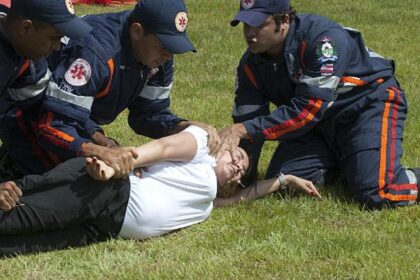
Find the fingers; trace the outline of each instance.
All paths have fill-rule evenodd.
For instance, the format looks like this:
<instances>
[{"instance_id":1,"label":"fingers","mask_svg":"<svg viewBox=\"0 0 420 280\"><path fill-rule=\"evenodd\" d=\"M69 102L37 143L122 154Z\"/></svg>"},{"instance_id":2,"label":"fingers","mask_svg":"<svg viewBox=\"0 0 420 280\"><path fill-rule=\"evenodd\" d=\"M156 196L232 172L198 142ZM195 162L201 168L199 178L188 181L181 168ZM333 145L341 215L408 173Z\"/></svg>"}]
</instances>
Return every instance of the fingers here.
<instances>
[{"instance_id":1,"label":"fingers","mask_svg":"<svg viewBox=\"0 0 420 280\"><path fill-rule=\"evenodd\" d=\"M310 190L309 194L312 196L314 196L320 199L322 199L322 197L317 189L313 184L312 182L309 182L309 185L307 186Z\"/></svg>"},{"instance_id":2,"label":"fingers","mask_svg":"<svg viewBox=\"0 0 420 280\"><path fill-rule=\"evenodd\" d=\"M210 126L208 130L208 140L209 154L212 155L216 155L219 147L221 143L221 140L216 129L215 128Z\"/></svg>"},{"instance_id":3,"label":"fingers","mask_svg":"<svg viewBox=\"0 0 420 280\"><path fill-rule=\"evenodd\" d=\"M5 211L9 211L14 208L22 195L22 193L20 189L14 182L11 181L0 184L0 209L4 210Z\"/></svg>"}]
</instances>

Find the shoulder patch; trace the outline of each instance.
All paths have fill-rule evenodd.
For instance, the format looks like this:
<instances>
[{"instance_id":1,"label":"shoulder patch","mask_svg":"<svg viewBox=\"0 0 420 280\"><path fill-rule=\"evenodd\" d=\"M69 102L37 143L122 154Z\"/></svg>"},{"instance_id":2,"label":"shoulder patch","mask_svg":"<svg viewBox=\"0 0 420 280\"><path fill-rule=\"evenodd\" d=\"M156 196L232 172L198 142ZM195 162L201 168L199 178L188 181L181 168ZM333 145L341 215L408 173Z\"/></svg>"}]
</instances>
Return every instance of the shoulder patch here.
<instances>
[{"instance_id":1,"label":"shoulder patch","mask_svg":"<svg viewBox=\"0 0 420 280\"><path fill-rule=\"evenodd\" d=\"M85 60L80 58L78 59L77 59L72 63L68 69L65 74L65 79L70 85L77 86L82 86L86 84L87 84L91 77L91 67L89 63Z\"/></svg>"},{"instance_id":2,"label":"shoulder patch","mask_svg":"<svg viewBox=\"0 0 420 280\"><path fill-rule=\"evenodd\" d=\"M317 48L316 53L318 58L318 62L321 64L329 63L333 63L337 61L338 57L337 50L334 42L328 37L325 37L319 41L317 45Z\"/></svg>"}]
</instances>

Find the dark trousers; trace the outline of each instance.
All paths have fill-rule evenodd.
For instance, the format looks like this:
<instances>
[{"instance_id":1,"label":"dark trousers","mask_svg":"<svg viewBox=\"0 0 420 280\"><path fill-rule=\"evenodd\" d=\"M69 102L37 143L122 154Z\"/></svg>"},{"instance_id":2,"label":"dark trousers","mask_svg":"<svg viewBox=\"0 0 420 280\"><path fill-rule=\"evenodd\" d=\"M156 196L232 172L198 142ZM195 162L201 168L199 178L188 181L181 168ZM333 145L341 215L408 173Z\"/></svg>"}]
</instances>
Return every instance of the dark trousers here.
<instances>
[{"instance_id":1,"label":"dark trousers","mask_svg":"<svg viewBox=\"0 0 420 280\"><path fill-rule=\"evenodd\" d=\"M352 91L343 98L338 98L332 108L327 111L321 123L309 133L295 140L282 142L278 147L270 163L266 176L268 178L273 177L280 172L296 175L315 182L323 178L324 174L330 170L338 169L346 180L351 191L357 201L372 208L380 208L384 206L403 206L415 203L417 196L417 184L408 178L405 167L400 162L403 152L402 144L404 123L407 111L407 106L404 94L398 87L396 81L392 79L376 87Z\"/></svg>"},{"instance_id":2,"label":"dark trousers","mask_svg":"<svg viewBox=\"0 0 420 280\"><path fill-rule=\"evenodd\" d=\"M0 255L10 255L23 253L45 251L80 246L114 237L119 233L124 217L129 195L130 186L128 179L103 182L92 179L86 172L84 166L84 158L75 158L60 165L43 175L29 175L15 182L22 189L23 195L18 206L8 212L0 211Z\"/></svg>"}]
</instances>

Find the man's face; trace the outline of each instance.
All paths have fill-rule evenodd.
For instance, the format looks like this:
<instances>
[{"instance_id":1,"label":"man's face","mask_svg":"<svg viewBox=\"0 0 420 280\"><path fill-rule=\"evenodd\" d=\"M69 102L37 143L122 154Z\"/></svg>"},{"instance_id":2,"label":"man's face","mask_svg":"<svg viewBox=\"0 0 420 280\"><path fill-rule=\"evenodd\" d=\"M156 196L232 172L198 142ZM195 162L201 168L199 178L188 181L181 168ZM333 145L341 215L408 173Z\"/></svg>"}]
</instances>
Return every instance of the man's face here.
<instances>
[{"instance_id":1,"label":"man's face","mask_svg":"<svg viewBox=\"0 0 420 280\"><path fill-rule=\"evenodd\" d=\"M269 16L263 24L257 27L253 27L243 22L243 33L250 52L256 54L263 53L267 53L268 55L275 56L279 55L282 48L285 37L286 37L283 28L284 23L281 25L279 30L276 30L277 28L276 24L272 16ZM286 27L288 28L288 23Z\"/></svg>"},{"instance_id":2,"label":"man's face","mask_svg":"<svg viewBox=\"0 0 420 280\"><path fill-rule=\"evenodd\" d=\"M155 35L151 33L145 34L142 30L138 29L139 30L134 32L140 32L134 36L132 34L131 38L134 55L137 61L151 68L155 68L163 64L169 60L173 59L173 54L165 50L162 46L159 40Z\"/></svg>"},{"instance_id":3,"label":"man's face","mask_svg":"<svg viewBox=\"0 0 420 280\"><path fill-rule=\"evenodd\" d=\"M232 156L229 151L225 151L223 155L219 159L216 166L215 170L218 180L219 185L223 185L227 183L233 183L236 185L240 180L249 166L249 159L247 154L242 148L238 147L233 151L234 157L238 159L237 161L234 161Z\"/></svg>"},{"instance_id":4,"label":"man's face","mask_svg":"<svg viewBox=\"0 0 420 280\"><path fill-rule=\"evenodd\" d=\"M61 44L60 42L62 35L53 25L47 24L42 24L40 27L36 27L32 25L28 27L22 36L18 39L20 42L20 48L19 52L23 55L34 60L46 57L53 52L59 50Z\"/></svg>"}]
</instances>

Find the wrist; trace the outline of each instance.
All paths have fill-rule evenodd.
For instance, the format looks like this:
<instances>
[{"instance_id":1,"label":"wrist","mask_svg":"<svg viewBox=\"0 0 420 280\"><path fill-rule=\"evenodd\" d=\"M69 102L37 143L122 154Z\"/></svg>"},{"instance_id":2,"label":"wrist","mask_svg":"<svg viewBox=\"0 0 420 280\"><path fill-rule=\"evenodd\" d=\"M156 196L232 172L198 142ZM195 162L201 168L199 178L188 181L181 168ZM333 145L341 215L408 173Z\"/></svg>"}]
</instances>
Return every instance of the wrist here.
<instances>
[{"instance_id":1,"label":"wrist","mask_svg":"<svg viewBox=\"0 0 420 280\"><path fill-rule=\"evenodd\" d=\"M232 133L236 135L242 139L248 139L249 137L248 133L244 125L245 124L239 123L232 125Z\"/></svg>"},{"instance_id":2,"label":"wrist","mask_svg":"<svg viewBox=\"0 0 420 280\"><path fill-rule=\"evenodd\" d=\"M286 175L280 172L277 178L277 180L279 184L279 190L283 190L287 189Z\"/></svg>"}]
</instances>

